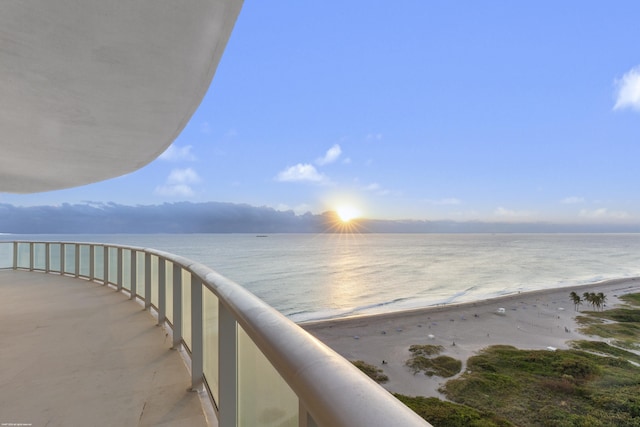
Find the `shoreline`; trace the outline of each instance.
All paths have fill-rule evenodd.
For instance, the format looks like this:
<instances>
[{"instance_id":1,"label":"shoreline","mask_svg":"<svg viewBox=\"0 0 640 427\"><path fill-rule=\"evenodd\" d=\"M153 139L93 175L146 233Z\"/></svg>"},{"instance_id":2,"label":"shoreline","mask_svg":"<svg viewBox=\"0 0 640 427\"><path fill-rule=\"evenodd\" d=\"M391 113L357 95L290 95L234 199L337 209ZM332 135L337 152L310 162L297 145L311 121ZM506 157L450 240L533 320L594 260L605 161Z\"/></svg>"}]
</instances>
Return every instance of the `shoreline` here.
<instances>
[{"instance_id":1,"label":"shoreline","mask_svg":"<svg viewBox=\"0 0 640 427\"><path fill-rule=\"evenodd\" d=\"M524 291L497 296L476 300L453 303L445 303L394 311L375 313L367 313L352 315L341 317L332 317L320 319L297 322L297 324L305 329L320 326L327 326L327 324L354 321L359 319L374 318L383 318L404 317L410 315L438 311L442 311L473 306L480 306L495 302L508 301L522 297L528 297L540 294L554 293L564 291L568 294L572 291L575 291L581 295L581 291L599 286L606 287L614 286L621 283L633 282L637 282L640 287L640 276L634 277L610 279L597 282L559 287Z\"/></svg>"},{"instance_id":2,"label":"shoreline","mask_svg":"<svg viewBox=\"0 0 640 427\"><path fill-rule=\"evenodd\" d=\"M422 374L414 375L404 362L410 357L409 346L413 344L427 344L440 345L445 348L441 354L462 360L464 372L468 358L487 346L500 344L511 345L521 349L565 349L572 340L602 340L602 338L586 336L578 332L575 317L582 314L574 309L569 293L574 291L581 295L587 291L604 293L608 297L605 309L620 304L619 295L640 292L640 277L612 279L594 283L516 293L482 300L426 307L386 313L372 314L299 323L301 327L349 360L362 360L380 368L389 376L389 382L381 385L389 391L410 395L431 396L446 399L438 391L439 387L451 378L429 377ZM592 307L583 305L580 311L591 311Z\"/></svg>"}]
</instances>

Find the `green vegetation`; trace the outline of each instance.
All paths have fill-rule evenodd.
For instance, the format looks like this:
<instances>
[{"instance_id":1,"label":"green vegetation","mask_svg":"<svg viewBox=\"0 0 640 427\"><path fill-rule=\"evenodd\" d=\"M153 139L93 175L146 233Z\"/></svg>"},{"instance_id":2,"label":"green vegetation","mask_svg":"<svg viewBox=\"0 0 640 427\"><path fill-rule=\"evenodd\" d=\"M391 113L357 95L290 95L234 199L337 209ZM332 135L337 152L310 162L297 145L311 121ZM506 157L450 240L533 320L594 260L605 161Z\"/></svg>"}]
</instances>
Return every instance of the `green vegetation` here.
<instances>
[{"instance_id":1,"label":"green vegetation","mask_svg":"<svg viewBox=\"0 0 640 427\"><path fill-rule=\"evenodd\" d=\"M640 293L636 293L634 294L629 294L620 296L620 299L633 306L640 306Z\"/></svg>"},{"instance_id":2,"label":"green vegetation","mask_svg":"<svg viewBox=\"0 0 640 427\"><path fill-rule=\"evenodd\" d=\"M582 305L582 301L581 297L575 292L573 291L570 293L570 297L574 305L574 309L575 311L579 311L579 306Z\"/></svg>"},{"instance_id":3,"label":"green vegetation","mask_svg":"<svg viewBox=\"0 0 640 427\"><path fill-rule=\"evenodd\" d=\"M571 343L573 349L553 351L541 350L519 350L511 346L491 346L468 360L466 372L457 379L449 381L440 391L456 403L444 402L436 398L395 396L435 426L633 426L640 427L640 356L623 348L638 350L640 346L640 293L620 296L629 306L602 311L607 297L602 294L586 293L582 297L572 292L570 296L577 311L583 302L591 304L594 310L576 319L584 333L610 339L614 346L601 341L576 341ZM414 345L409 349L413 357L406 362L416 372L423 371L428 375L436 375L434 366L444 348L431 345Z\"/></svg>"},{"instance_id":4,"label":"green vegetation","mask_svg":"<svg viewBox=\"0 0 640 427\"><path fill-rule=\"evenodd\" d=\"M614 357L618 357L627 360L640 364L640 356L634 353L615 347L611 346L605 342L599 341L575 341L570 344L574 348Z\"/></svg>"},{"instance_id":5,"label":"green vegetation","mask_svg":"<svg viewBox=\"0 0 640 427\"><path fill-rule=\"evenodd\" d=\"M467 406L443 401L433 397L429 398L419 396L413 397L397 394L393 395L405 404L434 426L443 427L506 427L514 425L505 419L486 412L476 410Z\"/></svg>"},{"instance_id":6,"label":"green vegetation","mask_svg":"<svg viewBox=\"0 0 640 427\"><path fill-rule=\"evenodd\" d=\"M388 376L383 373L383 370L373 365L367 363L361 360L352 361L353 366L354 365L372 379L378 383L384 383L389 380Z\"/></svg>"},{"instance_id":7,"label":"green vegetation","mask_svg":"<svg viewBox=\"0 0 640 427\"><path fill-rule=\"evenodd\" d=\"M437 356L445 348L439 345L411 345L409 349L413 356L406 361L406 365L413 370L414 375L419 372L424 372L425 375L430 376L436 375L446 378L451 377L460 372L462 366L462 362L448 356Z\"/></svg>"},{"instance_id":8,"label":"green vegetation","mask_svg":"<svg viewBox=\"0 0 640 427\"><path fill-rule=\"evenodd\" d=\"M593 317L604 319L611 320L619 322L640 322L640 309L628 308L617 308L599 312L590 313Z\"/></svg>"},{"instance_id":9,"label":"green vegetation","mask_svg":"<svg viewBox=\"0 0 640 427\"><path fill-rule=\"evenodd\" d=\"M576 292L572 291L569 295L574 305L574 309L579 312L579 306L584 302L589 303L594 309L602 310L605 305L607 297L601 292L597 293L589 292L585 292L581 298Z\"/></svg>"},{"instance_id":10,"label":"green vegetation","mask_svg":"<svg viewBox=\"0 0 640 427\"><path fill-rule=\"evenodd\" d=\"M438 356L434 358L427 358L420 356L410 358L406 363L413 371L414 374L422 371L426 376L439 376L445 378L451 377L457 374L461 371L462 364L460 360L457 360L448 356Z\"/></svg>"},{"instance_id":11,"label":"green vegetation","mask_svg":"<svg viewBox=\"0 0 640 427\"><path fill-rule=\"evenodd\" d=\"M428 345L411 345L408 350L415 356L420 356L427 357L440 354L444 349L444 347L440 345L432 345L426 344Z\"/></svg>"},{"instance_id":12,"label":"green vegetation","mask_svg":"<svg viewBox=\"0 0 640 427\"><path fill-rule=\"evenodd\" d=\"M557 425L612 426L640 426L640 369L623 359L598 355L576 350L545 351L519 350L510 346L494 346L486 349L480 354L469 359L467 371L458 379L449 381L442 390L450 399L488 413L495 413L520 426Z\"/></svg>"},{"instance_id":13,"label":"green vegetation","mask_svg":"<svg viewBox=\"0 0 640 427\"><path fill-rule=\"evenodd\" d=\"M617 308L599 312L589 312L589 317L583 316L576 318L577 322L581 325L580 331L585 334L600 337L613 339L616 346L631 349L638 349L640 340L640 309L636 308ZM640 294L629 294L620 298L627 302L633 304L640 299Z\"/></svg>"}]
</instances>

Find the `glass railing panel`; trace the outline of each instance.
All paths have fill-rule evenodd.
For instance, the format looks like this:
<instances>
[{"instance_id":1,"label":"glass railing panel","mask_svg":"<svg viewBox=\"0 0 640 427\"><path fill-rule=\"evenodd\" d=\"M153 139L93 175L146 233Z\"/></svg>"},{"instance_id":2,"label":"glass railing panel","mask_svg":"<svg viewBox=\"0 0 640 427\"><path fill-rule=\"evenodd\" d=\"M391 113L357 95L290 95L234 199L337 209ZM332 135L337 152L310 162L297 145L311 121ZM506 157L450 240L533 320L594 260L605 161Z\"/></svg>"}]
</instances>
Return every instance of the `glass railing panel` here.
<instances>
[{"instance_id":1,"label":"glass railing panel","mask_svg":"<svg viewBox=\"0 0 640 427\"><path fill-rule=\"evenodd\" d=\"M173 263L167 260L165 263L166 291L165 289L166 299L166 317L171 324L173 324Z\"/></svg>"},{"instance_id":2,"label":"glass railing panel","mask_svg":"<svg viewBox=\"0 0 640 427\"><path fill-rule=\"evenodd\" d=\"M94 246L94 275L96 280L104 280L104 246Z\"/></svg>"},{"instance_id":3,"label":"glass railing panel","mask_svg":"<svg viewBox=\"0 0 640 427\"><path fill-rule=\"evenodd\" d=\"M30 243L17 243L17 268L30 268Z\"/></svg>"},{"instance_id":4,"label":"glass railing panel","mask_svg":"<svg viewBox=\"0 0 640 427\"><path fill-rule=\"evenodd\" d=\"M137 291L137 295L144 299L145 295L145 252L136 252L137 262L137 283L136 287Z\"/></svg>"},{"instance_id":5,"label":"glass railing panel","mask_svg":"<svg viewBox=\"0 0 640 427\"><path fill-rule=\"evenodd\" d=\"M158 263L159 261L157 256L153 255L150 257L151 261L151 304L158 308L158 297L159 293L158 284L159 277L158 276Z\"/></svg>"},{"instance_id":6,"label":"glass railing panel","mask_svg":"<svg viewBox=\"0 0 640 427\"><path fill-rule=\"evenodd\" d=\"M75 244L65 244L64 247L65 259L64 272L68 274L75 274L75 261L76 263L75 257L76 249Z\"/></svg>"},{"instance_id":7,"label":"glass railing panel","mask_svg":"<svg viewBox=\"0 0 640 427\"><path fill-rule=\"evenodd\" d=\"M191 348L191 273L183 269L182 272L182 321L183 339L190 350Z\"/></svg>"},{"instance_id":8,"label":"glass railing panel","mask_svg":"<svg viewBox=\"0 0 640 427\"><path fill-rule=\"evenodd\" d=\"M4 269L13 267L13 242L0 242L0 268Z\"/></svg>"},{"instance_id":9,"label":"glass railing panel","mask_svg":"<svg viewBox=\"0 0 640 427\"><path fill-rule=\"evenodd\" d=\"M122 264L123 268L122 287L123 288L131 292L131 250L127 249L122 249Z\"/></svg>"},{"instance_id":10,"label":"glass railing panel","mask_svg":"<svg viewBox=\"0 0 640 427\"><path fill-rule=\"evenodd\" d=\"M46 243L34 243L34 269L39 270L46 270Z\"/></svg>"},{"instance_id":11,"label":"glass railing panel","mask_svg":"<svg viewBox=\"0 0 640 427\"><path fill-rule=\"evenodd\" d=\"M83 244L79 246L79 260L80 264L79 271L80 276L89 277L90 273L90 265L91 261L90 256L90 245L85 245Z\"/></svg>"},{"instance_id":12,"label":"glass railing panel","mask_svg":"<svg viewBox=\"0 0 640 427\"><path fill-rule=\"evenodd\" d=\"M52 243L48 246L50 247L49 256L49 261L50 271L56 272L60 272L61 244L57 243Z\"/></svg>"},{"instance_id":13,"label":"glass railing panel","mask_svg":"<svg viewBox=\"0 0 640 427\"><path fill-rule=\"evenodd\" d=\"M207 288L203 286L203 371L210 389L213 398L215 402L219 402L219 384L218 363L219 357L218 334L219 323L218 304L218 298Z\"/></svg>"},{"instance_id":14,"label":"glass railing panel","mask_svg":"<svg viewBox=\"0 0 640 427\"><path fill-rule=\"evenodd\" d=\"M297 397L271 364L239 325L237 329L238 361L238 386L237 390L238 396L238 425L243 427L258 426L298 427L299 402Z\"/></svg>"},{"instance_id":15,"label":"glass railing panel","mask_svg":"<svg viewBox=\"0 0 640 427\"><path fill-rule=\"evenodd\" d=\"M109 247L107 248L108 252L109 261L108 270L108 282L113 284L117 284L117 279L118 257L118 252L117 248Z\"/></svg>"}]
</instances>

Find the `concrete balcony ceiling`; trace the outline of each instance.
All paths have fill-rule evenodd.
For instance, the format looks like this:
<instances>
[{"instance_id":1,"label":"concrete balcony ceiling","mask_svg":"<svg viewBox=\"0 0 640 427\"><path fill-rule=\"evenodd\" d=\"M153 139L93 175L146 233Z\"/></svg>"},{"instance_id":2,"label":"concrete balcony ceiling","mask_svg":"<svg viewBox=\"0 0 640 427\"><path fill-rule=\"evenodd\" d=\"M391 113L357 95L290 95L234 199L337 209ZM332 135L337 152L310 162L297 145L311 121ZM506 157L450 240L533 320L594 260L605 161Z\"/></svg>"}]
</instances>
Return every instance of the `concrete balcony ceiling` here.
<instances>
[{"instance_id":1,"label":"concrete balcony ceiling","mask_svg":"<svg viewBox=\"0 0 640 427\"><path fill-rule=\"evenodd\" d=\"M170 145L183 129L206 93L242 5L242 0L192 0L181 2L170 0L7 0L0 3L0 191L19 193L40 192L82 185L126 174L141 168L156 158Z\"/></svg>"}]
</instances>

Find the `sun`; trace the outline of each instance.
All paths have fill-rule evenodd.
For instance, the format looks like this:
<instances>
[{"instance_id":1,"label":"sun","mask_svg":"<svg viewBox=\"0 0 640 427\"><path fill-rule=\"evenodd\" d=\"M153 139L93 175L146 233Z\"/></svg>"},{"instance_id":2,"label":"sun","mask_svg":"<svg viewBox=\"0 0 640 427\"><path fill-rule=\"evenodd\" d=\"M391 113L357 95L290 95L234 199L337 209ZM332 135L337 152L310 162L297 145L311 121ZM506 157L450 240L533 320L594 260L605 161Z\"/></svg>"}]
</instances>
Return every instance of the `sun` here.
<instances>
[{"instance_id":1,"label":"sun","mask_svg":"<svg viewBox=\"0 0 640 427\"><path fill-rule=\"evenodd\" d=\"M358 218L361 215L358 209L352 206L346 205L341 206L337 206L335 210L338 216L343 223L347 223L354 219Z\"/></svg>"}]
</instances>

